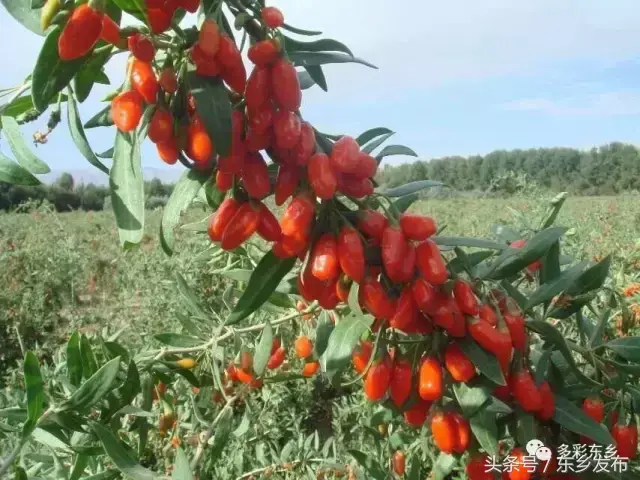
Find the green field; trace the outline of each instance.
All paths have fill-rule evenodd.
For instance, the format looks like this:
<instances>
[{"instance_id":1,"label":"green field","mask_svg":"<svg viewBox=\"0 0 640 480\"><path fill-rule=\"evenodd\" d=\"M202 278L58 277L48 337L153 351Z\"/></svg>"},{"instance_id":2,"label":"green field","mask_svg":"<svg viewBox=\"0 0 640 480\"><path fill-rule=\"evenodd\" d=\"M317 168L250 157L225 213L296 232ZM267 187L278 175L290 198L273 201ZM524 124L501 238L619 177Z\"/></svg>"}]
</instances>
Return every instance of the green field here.
<instances>
[{"instance_id":1,"label":"green field","mask_svg":"<svg viewBox=\"0 0 640 480\"><path fill-rule=\"evenodd\" d=\"M30 213L0 214L0 277L4 287L0 295L0 327L8 329L1 342L11 339L2 346L5 362L19 354L15 333L17 326L29 347L36 340L50 347L64 339L68 332L78 328L88 333L106 329L111 332L124 328L126 337L136 341L173 324L173 314L178 307L172 272L180 271L204 298L213 298L222 292L223 278L214 273L219 266L201 254L209 245L206 236L188 231L177 232L177 253L171 259L162 252L158 240L160 209L148 213L145 239L138 248L127 251L120 250L112 212L87 213L83 212L55 213L45 208ZM571 228L564 244L574 253L582 252L583 258L598 258L608 254L614 254L614 273L624 268L626 274L623 283L638 277L640 226L640 197L580 197L567 199L557 223ZM507 199L458 198L449 200L425 200L414 205L411 209L434 216L447 235L492 237L494 224L506 224L526 234L527 228L539 226L534 222L544 214L548 199L511 198ZM188 214L185 222L196 221L208 215L204 207L195 207Z\"/></svg>"}]
</instances>

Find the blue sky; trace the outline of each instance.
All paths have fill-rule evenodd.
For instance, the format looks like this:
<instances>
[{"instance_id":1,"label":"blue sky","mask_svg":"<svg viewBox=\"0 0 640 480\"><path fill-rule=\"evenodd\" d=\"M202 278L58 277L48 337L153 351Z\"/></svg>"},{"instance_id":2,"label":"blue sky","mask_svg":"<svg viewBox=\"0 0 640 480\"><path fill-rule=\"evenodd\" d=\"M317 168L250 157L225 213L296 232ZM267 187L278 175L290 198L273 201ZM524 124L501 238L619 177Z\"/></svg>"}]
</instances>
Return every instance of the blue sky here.
<instances>
[{"instance_id":1,"label":"blue sky","mask_svg":"<svg viewBox=\"0 0 640 480\"><path fill-rule=\"evenodd\" d=\"M304 92L303 115L322 131L355 135L370 127L386 126L397 132L392 142L409 145L424 159L446 155L486 153L494 149L563 146L586 148L616 140L637 143L640 129L640 3L634 0L540 0L521 2L510 0L439 0L347 0L283 0L277 3L289 23L303 28L324 30L324 36L344 41L355 54L381 67L375 71L359 65L336 65L325 68L330 91L326 94L316 87ZM3 10L0 14L0 60L3 66L2 87L18 83L29 73L42 39L17 24ZM61 125L47 145L38 147L39 154L56 170L84 168L84 161L71 144L66 126ZM90 139L96 152L107 148L113 132L90 132ZM99 109L98 98L108 90L103 88L80 108L84 119ZM150 146L144 149L144 166L164 168ZM123 68L121 62L107 71L117 84ZM26 135L44 127L44 120L24 127ZM393 157L392 162L411 161L409 157Z\"/></svg>"}]
</instances>

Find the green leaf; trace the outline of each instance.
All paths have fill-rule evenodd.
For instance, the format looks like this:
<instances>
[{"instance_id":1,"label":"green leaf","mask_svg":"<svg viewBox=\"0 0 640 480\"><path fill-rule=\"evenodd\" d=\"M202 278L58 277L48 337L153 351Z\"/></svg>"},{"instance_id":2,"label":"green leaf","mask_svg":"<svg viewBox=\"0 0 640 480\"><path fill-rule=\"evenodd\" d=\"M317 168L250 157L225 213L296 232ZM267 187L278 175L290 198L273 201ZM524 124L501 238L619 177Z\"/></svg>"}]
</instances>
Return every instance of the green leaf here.
<instances>
[{"instance_id":1,"label":"green leaf","mask_svg":"<svg viewBox=\"0 0 640 480\"><path fill-rule=\"evenodd\" d=\"M126 248L139 243L142 239L144 230L144 184L141 166L141 157L139 141L136 134L118 131L115 140L113 163L110 174L111 201L119 231L121 245Z\"/></svg>"},{"instance_id":2,"label":"green leaf","mask_svg":"<svg viewBox=\"0 0 640 480\"><path fill-rule=\"evenodd\" d=\"M85 158L86 160L104 173L109 174L109 170L96 156L89 144L84 131L77 106L77 105L70 89L67 103L68 123L71 137L76 147Z\"/></svg>"},{"instance_id":3,"label":"green leaf","mask_svg":"<svg viewBox=\"0 0 640 480\"><path fill-rule=\"evenodd\" d=\"M317 65L310 65L305 67L306 71L309 75L314 84L317 84L323 91L327 92L328 90L327 81L321 66Z\"/></svg>"},{"instance_id":4,"label":"green leaf","mask_svg":"<svg viewBox=\"0 0 640 480\"><path fill-rule=\"evenodd\" d=\"M412 457L412 461L409 470L407 474L407 480L423 480L424 476L421 476L421 469L420 467L421 463L421 459L416 455Z\"/></svg>"},{"instance_id":5,"label":"green leaf","mask_svg":"<svg viewBox=\"0 0 640 480\"><path fill-rule=\"evenodd\" d=\"M15 99L9 104L0 105L0 110L4 116L16 117L34 108L33 103L31 96L23 96Z\"/></svg>"},{"instance_id":6,"label":"green leaf","mask_svg":"<svg viewBox=\"0 0 640 480\"><path fill-rule=\"evenodd\" d=\"M191 313L193 315L204 320L209 320L209 315L204 311L192 289L189 286L184 278L177 271L175 275L178 289L178 290L182 297L184 304Z\"/></svg>"},{"instance_id":7,"label":"green leaf","mask_svg":"<svg viewBox=\"0 0 640 480\"><path fill-rule=\"evenodd\" d=\"M306 90L310 88L314 85L316 85L316 83L312 77L307 70L303 70L305 71L299 71L297 72L301 90Z\"/></svg>"},{"instance_id":8,"label":"green leaf","mask_svg":"<svg viewBox=\"0 0 640 480\"><path fill-rule=\"evenodd\" d=\"M0 123L2 126L2 132L6 139L16 159L21 165L32 173L37 174L45 174L50 172L48 165L38 158L28 147L21 133L17 121L12 117L4 116L0 118Z\"/></svg>"},{"instance_id":9,"label":"green leaf","mask_svg":"<svg viewBox=\"0 0 640 480\"><path fill-rule=\"evenodd\" d=\"M453 470L456 464L456 458L452 455L440 452L434 464L433 469L434 480L444 480Z\"/></svg>"},{"instance_id":10,"label":"green leaf","mask_svg":"<svg viewBox=\"0 0 640 480\"><path fill-rule=\"evenodd\" d=\"M28 171L10 159L0 152L0 182L4 182L16 185L33 186L40 185L40 181Z\"/></svg>"},{"instance_id":11,"label":"green leaf","mask_svg":"<svg viewBox=\"0 0 640 480\"><path fill-rule=\"evenodd\" d=\"M146 23L145 18L144 3L137 0L113 0L113 3L123 11L129 14Z\"/></svg>"},{"instance_id":12,"label":"green leaf","mask_svg":"<svg viewBox=\"0 0 640 480\"><path fill-rule=\"evenodd\" d=\"M383 143L389 138L395 134L395 132L389 131L389 132L381 135L376 139L371 141L364 145L361 149L362 151L370 154L379 146Z\"/></svg>"},{"instance_id":13,"label":"green leaf","mask_svg":"<svg viewBox=\"0 0 640 480\"><path fill-rule=\"evenodd\" d=\"M294 27L285 23L281 28L288 31L301 35L310 36L320 35L323 33L320 31L316 31L306 30Z\"/></svg>"},{"instance_id":14,"label":"green leaf","mask_svg":"<svg viewBox=\"0 0 640 480\"><path fill-rule=\"evenodd\" d=\"M536 320L528 320L525 325L539 334L544 340L553 344L557 347L557 349L563 356L572 370L583 382L599 386L600 384L589 378L579 369L562 333L554 326L544 321Z\"/></svg>"},{"instance_id":15,"label":"green leaf","mask_svg":"<svg viewBox=\"0 0 640 480\"><path fill-rule=\"evenodd\" d=\"M301 42L283 34L284 44L287 54L290 54L294 52L328 52L333 51L345 53L353 57L353 53L347 46L340 42L332 39L322 39L310 42Z\"/></svg>"},{"instance_id":16,"label":"green leaf","mask_svg":"<svg viewBox=\"0 0 640 480\"><path fill-rule=\"evenodd\" d=\"M418 192L415 192L410 194L400 197L392 203L394 204L394 210L400 211L398 212L403 213L416 201L419 200L420 196Z\"/></svg>"},{"instance_id":17,"label":"green leaf","mask_svg":"<svg viewBox=\"0 0 640 480\"><path fill-rule=\"evenodd\" d=\"M379 164L384 157L401 155L417 157L418 155L413 150L408 147L401 145L389 145L384 148L380 153L376 155L376 159Z\"/></svg>"},{"instance_id":18,"label":"green leaf","mask_svg":"<svg viewBox=\"0 0 640 480\"><path fill-rule=\"evenodd\" d=\"M548 213L547 217L543 223L542 228L543 229L547 228L553 225L558 215L560 210L564 203L567 197L567 192L562 192L552 199L550 203L549 213Z\"/></svg>"},{"instance_id":19,"label":"green leaf","mask_svg":"<svg viewBox=\"0 0 640 480\"><path fill-rule=\"evenodd\" d=\"M283 278L293 267L298 257L283 259L278 258L270 251L265 254L256 267L247 285L245 290L235 306L226 319L225 324L230 325L237 323L251 314L264 304L275 290Z\"/></svg>"},{"instance_id":20,"label":"green leaf","mask_svg":"<svg viewBox=\"0 0 640 480\"><path fill-rule=\"evenodd\" d=\"M111 114L111 105L109 104L97 113L89 120L84 124L84 128L88 129L106 126L110 126L114 125L114 123Z\"/></svg>"},{"instance_id":21,"label":"green leaf","mask_svg":"<svg viewBox=\"0 0 640 480\"><path fill-rule=\"evenodd\" d=\"M586 294L577 296L572 298L571 303L565 307L557 306L552 308L550 312L546 316L550 318L564 319L569 317L577 312L581 309L587 304L592 301L597 297L597 292L591 292Z\"/></svg>"},{"instance_id":22,"label":"green leaf","mask_svg":"<svg viewBox=\"0 0 640 480\"><path fill-rule=\"evenodd\" d=\"M114 148L112 147L101 153L97 153L96 156L100 158L102 158L109 159L113 157L114 152Z\"/></svg>"},{"instance_id":23,"label":"green leaf","mask_svg":"<svg viewBox=\"0 0 640 480\"><path fill-rule=\"evenodd\" d=\"M454 383L453 387L456 398L466 418L470 418L488 402L489 402L491 397L487 390L487 388L482 386L471 386L464 383Z\"/></svg>"},{"instance_id":24,"label":"green leaf","mask_svg":"<svg viewBox=\"0 0 640 480\"><path fill-rule=\"evenodd\" d=\"M66 359L68 378L71 385L78 387L82 379L82 357L80 349L80 334L76 331L71 336L67 344L66 353Z\"/></svg>"},{"instance_id":25,"label":"green leaf","mask_svg":"<svg viewBox=\"0 0 640 480\"><path fill-rule=\"evenodd\" d=\"M48 431L41 428L36 428L33 432L31 438L40 444L45 445L54 449L63 450L70 453L70 448L69 444L57 436L53 434Z\"/></svg>"},{"instance_id":26,"label":"green leaf","mask_svg":"<svg viewBox=\"0 0 640 480\"><path fill-rule=\"evenodd\" d=\"M508 248L506 245L501 244L488 240L465 237L456 237L434 236L430 238L438 245L456 247L468 247L488 249L501 250Z\"/></svg>"},{"instance_id":27,"label":"green leaf","mask_svg":"<svg viewBox=\"0 0 640 480\"><path fill-rule=\"evenodd\" d=\"M203 121L209 135L212 140L218 155L225 155L229 154L231 147L231 105L229 99L228 93L222 81L216 78L198 76L195 72L189 72L187 78L190 90L195 100L197 110Z\"/></svg>"},{"instance_id":28,"label":"green leaf","mask_svg":"<svg viewBox=\"0 0 640 480\"><path fill-rule=\"evenodd\" d=\"M89 421L90 426L102 444L106 454L108 455L118 469L126 475L136 480L152 480L155 478L152 471L141 466L137 461L133 459L128 449L124 448L119 440L114 436L112 432L102 425L94 421Z\"/></svg>"},{"instance_id":29,"label":"green leaf","mask_svg":"<svg viewBox=\"0 0 640 480\"><path fill-rule=\"evenodd\" d=\"M33 352L29 351L25 354L23 372L24 370L24 379L27 401L27 414L28 418L27 423L30 426L25 425L25 431L29 431L33 428L43 412L44 408L44 396L43 381L40 369L39 361Z\"/></svg>"},{"instance_id":30,"label":"green leaf","mask_svg":"<svg viewBox=\"0 0 640 480\"><path fill-rule=\"evenodd\" d=\"M330 337L324 356L324 362L327 371L334 370L339 371L350 361L353 350L363 333L370 328L373 323L373 317L369 315L357 315L352 313L342 318L333 331Z\"/></svg>"},{"instance_id":31,"label":"green leaf","mask_svg":"<svg viewBox=\"0 0 640 480\"><path fill-rule=\"evenodd\" d=\"M70 475L69 480L79 480L84 472L85 469L89 462L89 455L78 454L75 461L73 468Z\"/></svg>"},{"instance_id":32,"label":"green leaf","mask_svg":"<svg viewBox=\"0 0 640 480\"><path fill-rule=\"evenodd\" d=\"M250 280L254 270L244 269L233 269L229 270L220 271L219 273L224 276L240 282L247 282ZM296 284L294 276L292 282L291 279L283 279L277 286L275 291L280 293L287 294L295 293L294 289Z\"/></svg>"},{"instance_id":33,"label":"green leaf","mask_svg":"<svg viewBox=\"0 0 640 480\"><path fill-rule=\"evenodd\" d=\"M316 356L319 358L324 354L328 345L329 339L334 329L334 326L329 317L328 312L323 310L318 320L318 325L316 329L316 338L314 346Z\"/></svg>"},{"instance_id":34,"label":"green leaf","mask_svg":"<svg viewBox=\"0 0 640 480\"><path fill-rule=\"evenodd\" d=\"M192 336L176 333L162 333L154 335L154 338L160 342L166 345L183 348L188 348L198 346L203 344L204 342L198 338Z\"/></svg>"},{"instance_id":35,"label":"green leaf","mask_svg":"<svg viewBox=\"0 0 640 480\"><path fill-rule=\"evenodd\" d=\"M640 337L636 336L617 338L603 345L609 349L615 352L622 357L631 362L640 363Z\"/></svg>"},{"instance_id":36,"label":"green leaf","mask_svg":"<svg viewBox=\"0 0 640 480\"><path fill-rule=\"evenodd\" d=\"M84 102L88 97L94 85L103 73L102 69L107 62L111 58L112 46L97 49L88 61L84 63L77 73L74 78L74 88L77 98L80 103Z\"/></svg>"},{"instance_id":37,"label":"green leaf","mask_svg":"<svg viewBox=\"0 0 640 480\"><path fill-rule=\"evenodd\" d=\"M610 445L615 444L605 425L597 423L582 411L582 409L575 405L570 401L560 395L556 394L555 397L556 409L553 417L553 421L570 431L587 437L602 445Z\"/></svg>"},{"instance_id":38,"label":"green leaf","mask_svg":"<svg viewBox=\"0 0 640 480\"><path fill-rule=\"evenodd\" d=\"M583 271L588 262L584 261L563 271L557 279L552 282L548 283L542 285L530 295L524 309L526 311L541 303L550 301L554 297L567 289Z\"/></svg>"},{"instance_id":39,"label":"green leaf","mask_svg":"<svg viewBox=\"0 0 640 480\"><path fill-rule=\"evenodd\" d=\"M82 334L80 340L80 350L82 358L83 376L87 379L94 375L98 368L96 360L89 341L86 335Z\"/></svg>"},{"instance_id":40,"label":"green leaf","mask_svg":"<svg viewBox=\"0 0 640 480\"><path fill-rule=\"evenodd\" d=\"M500 279L509 277L521 271L531 263L543 257L552 245L565 233L567 229L563 227L551 227L551 228L541 231L530 239L524 247L519 249L509 248L502 253L485 271L480 274L480 278L493 279Z\"/></svg>"},{"instance_id":41,"label":"green leaf","mask_svg":"<svg viewBox=\"0 0 640 480\"><path fill-rule=\"evenodd\" d=\"M161 244L163 249L167 255L172 255L174 251L174 229L179 222L181 213L190 205L200 189L210 176L201 171L193 169L185 171L174 187L170 197L165 206L161 222L160 235Z\"/></svg>"},{"instance_id":42,"label":"green leaf","mask_svg":"<svg viewBox=\"0 0 640 480\"><path fill-rule=\"evenodd\" d=\"M105 364L76 390L69 399L62 404L60 410L71 409L77 409L75 410L85 409L90 407L105 397L108 392L112 390L119 370L121 358L119 357L110 361Z\"/></svg>"},{"instance_id":43,"label":"green leaf","mask_svg":"<svg viewBox=\"0 0 640 480\"><path fill-rule=\"evenodd\" d=\"M58 48L57 43L62 30L60 26L56 25L51 28L48 33L37 60L32 76L32 83L31 87L33 103L36 109L42 112L46 110L51 100L67 86L74 76L91 55L91 52L83 57L69 61L62 61L58 55Z\"/></svg>"},{"instance_id":44,"label":"green leaf","mask_svg":"<svg viewBox=\"0 0 640 480\"><path fill-rule=\"evenodd\" d=\"M175 463L172 474L172 480L193 480L193 475L191 472L188 459L183 449L178 446L176 453L176 458Z\"/></svg>"},{"instance_id":45,"label":"green leaf","mask_svg":"<svg viewBox=\"0 0 640 480\"><path fill-rule=\"evenodd\" d=\"M32 9L29 2L24 0L0 0L2 4L13 18L25 27L34 33L43 36L43 32L40 26L40 21L41 9Z\"/></svg>"},{"instance_id":46,"label":"green leaf","mask_svg":"<svg viewBox=\"0 0 640 480\"><path fill-rule=\"evenodd\" d=\"M465 253L465 260L464 260L458 256L449 261L448 266L449 270L453 272L458 273L465 271L465 268L471 267L472 273L475 269L475 267L487 259L495 255L495 251L491 250L483 250L470 253ZM461 251L460 247L455 247L456 252Z\"/></svg>"},{"instance_id":47,"label":"green leaf","mask_svg":"<svg viewBox=\"0 0 640 480\"><path fill-rule=\"evenodd\" d=\"M561 273L560 262L560 246L559 242L555 242L549 249L547 253L542 260L540 271L540 284L546 284L551 282L559 277Z\"/></svg>"},{"instance_id":48,"label":"green leaf","mask_svg":"<svg viewBox=\"0 0 640 480\"><path fill-rule=\"evenodd\" d=\"M240 423L236 429L232 433L235 438L240 438L246 434L249 430L251 422L250 417L249 411L246 410Z\"/></svg>"},{"instance_id":49,"label":"green leaf","mask_svg":"<svg viewBox=\"0 0 640 480\"><path fill-rule=\"evenodd\" d=\"M353 449L349 449L348 452L365 470L367 474L367 478L371 478L377 480L386 480L387 476L385 471L375 459L363 452L358 450Z\"/></svg>"},{"instance_id":50,"label":"green leaf","mask_svg":"<svg viewBox=\"0 0 640 480\"><path fill-rule=\"evenodd\" d=\"M394 132L389 129L385 127L377 127L368 130L359 135L356 139L356 141L361 147L370 141L380 136L390 134L394 134Z\"/></svg>"},{"instance_id":51,"label":"green leaf","mask_svg":"<svg viewBox=\"0 0 640 480\"><path fill-rule=\"evenodd\" d=\"M385 195L391 197L400 197L424 190L424 189L444 185L442 182L433 180L423 180L419 181L411 182L410 183L381 192Z\"/></svg>"},{"instance_id":52,"label":"green leaf","mask_svg":"<svg viewBox=\"0 0 640 480\"><path fill-rule=\"evenodd\" d=\"M578 295L600 288L604 283L608 275L611 264L611 255L608 255L598 263L585 270L575 281L573 285L569 288L567 293L571 295Z\"/></svg>"},{"instance_id":53,"label":"green leaf","mask_svg":"<svg viewBox=\"0 0 640 480\"><path fill-rule=\"evenodd\" d=\"M229 441L232 429L233 417L233 410L230 408L225 408L216 426L214 437L209 454L209 458L213 461L217 460L220 456L224 448Z\"/></svg>"},{"instance_id":54,"label":"green leaf","mask_svg":"<svg viewBox=\"0 0 640 480\"><path fill-rule=\"evenodd\" d=\"M480 446L486 451L488 455L497 457L499 455L498 440L498 430L495 413L492 412L485 408L476 413L474 416L469 419L471 429Z\"/></svg>"},{"instance_id":55,"label":"green leaf","mask_svg":"<svg viewBox=\"0 0 640 480\"><path fill-rule=\"evenodd\" d=\"M520 445L526 445L531 440L537 438L535 418L530 414L525 412L521 409L517 407L516 412L517 425L516 428L516 436L517 440Z\"/></svg>"},{"instance_id":56,"label":"green leaf","mask_svg":"<svg viewBox=\"0 0 640 480\"><path fill-rule=\"evenodd\" d=\"M374 69L379 68L374 65L360 58L341 53L325 52L307 52L297 51L288 54L290 61L296 66L300 66L304 67L316 65L347 63L356 63L364 65Z\"/></svg>"},{"instance_id":57,"label":"green leaf","mask_svg":"<svg viewBox=\"0 0 640 480\"><path fill-rule=\"evenodd\" d=\"M267 321L262 331L262 335L254 353L253 364L253 369L257 376L261 376L265 369L271 354L271 349L273 341L273 331L270 323Z\"/></svg>"}]
</instances>

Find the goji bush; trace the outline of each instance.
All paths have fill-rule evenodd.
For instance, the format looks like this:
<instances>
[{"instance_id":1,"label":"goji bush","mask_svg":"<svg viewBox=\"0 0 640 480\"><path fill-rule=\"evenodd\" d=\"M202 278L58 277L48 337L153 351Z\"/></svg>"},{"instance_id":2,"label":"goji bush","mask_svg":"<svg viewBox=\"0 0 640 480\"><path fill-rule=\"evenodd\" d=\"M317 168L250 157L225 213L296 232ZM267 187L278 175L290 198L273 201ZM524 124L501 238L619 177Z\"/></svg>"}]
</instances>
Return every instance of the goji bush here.
<instances>
[{"instance_id":1,"label":"goji bush","mask_svg":"<svg viewBox=\"0 0 640 480\"><path fill-rule=\"evenodd\" d=\"M216 309L207 309L179 272L175 289L185 305L176 330L153 335L162 346L147 345L132 352L116 335L91 339L76 331L56 358L42 365L33 351L25 354L21 381L25 390L1 413L0 434L11 436L0 466L0 475L15 471L16 478L254 478L278 474L288 478L313 477L390 478L465 475L473 480L495 477L485 469L490 458L509 458L513 468L502 476L514 480L568 476L557 468L560 446L580 443L607 446L632 461L621 477L636 477L639 346L637 336L604 340L610 309L622 301L620 294L605 286L611 259L583 263L561 254L566 229L554 224L566 196L555 197L531 234L505 242L443 235L436 219L407 211L422 190L443 184L427 179L387 190L378 187L374 178L380 162L389 155L416 155L405 145L381 146L394 132L381 126L355 136L324 134L302 118L303 89L328 87L322 65L349 62L367 64L336 39L300 40L321 34L288 25L281 11L253 0L109 0L32 2L32 8L6 0L10 13L45 38L32 75L3 110L2 125L18 163L0 155L0 180L31 186L49 167L27 150L16 125L52 109L51 130L60 120L59 105L66 103L70 133L82 156L110 177L111 200L123 248L142 242L145 212L140 146L147 138L156 145L159 160L185 170L164 210L160 233L162 248L170 256L176 247L174 232L182 214L200 194L205 197L212 215L189 228L210 238L207 260L226 261L217 274L232 278ZM232 453L270 432L260 421L260 411L273 402L272 392L310 377L321 378L325 388L363 388L368 436L320 439L318 432L258 450L247 458ZM114 55L129 52L121 86L106 99L107 105L83 126L77 107L106 76L102 69ZM116 133L113 148L99 156L113 159L109 169L91 149L84 131L99 126ZM557 461L528 465L526 448L532 439L543 443ZM291 323L307 319L311 327L295 336ZM134 26L119 27L123 12L136 19ZM182 20L186 13L197 13L196 26ZM277 413L285 421L288 407L284 402ZM290 309L284 316L272 315L273 308Z\"/></svg>"}]
</instances>

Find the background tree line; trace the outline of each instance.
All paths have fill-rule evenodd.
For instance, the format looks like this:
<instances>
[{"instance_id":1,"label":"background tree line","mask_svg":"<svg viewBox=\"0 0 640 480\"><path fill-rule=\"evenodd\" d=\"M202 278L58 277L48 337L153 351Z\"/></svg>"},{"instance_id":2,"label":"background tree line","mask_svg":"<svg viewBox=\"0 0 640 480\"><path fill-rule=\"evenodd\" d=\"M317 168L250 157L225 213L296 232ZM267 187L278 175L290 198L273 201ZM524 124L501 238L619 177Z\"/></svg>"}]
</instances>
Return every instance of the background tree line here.
<instances>
[{"instance_id":1,"label":"background tree line","mask_svg":"<svg viewBox=\"0 0 640 480\"><path fill-rule=\"evenodd\" d=\"M568 191L573 194L590 195L602 195L633 191L640 192L640 151L633 145L616 142L586 151L567 148L545 148L521 150L497 150L484 156L478 155L466 157L456 156L409 163L393 166L388 165L379 171L377 179L381 185L392 187L416 180L429 179L442 181L454 189L462 191L501 191L502 179L511 173L524 174L529 181L533 181L541 187L556 191Z\"/></svg>"},{"instance_id":2,"label":"background tree line","mask_svg":"<svg viewBox=\"0 0 640 480\"><path fill-rule=\"evenodd\" d=\"M62 173L52 185L41 185L32 187L13 185L0 181L0 210L11 210L28 201L49 201L58 211L85 210L99 211L109 207L110 195L108 186L96 185L92 183L75 185L71 173ZM173 185L164 183L155 178L145 183L146 208L154 208L165 204L173 189Z\"/></svg>"},{"instance_id":3,"label":"background tree line","mask_svg":"<svg viewBox=\"0 0 640 480\"><path fill-rule=\"evenodd\" d=\"M521 150L498 150L483 156L479 155L466 157L456 156L401 164L396 166L387 165L378 172L377 181L385 187L392 187L413 181L430 179L442 181L457 191L496 192L502 194L526 192L526 182L532 182L540 187L555 191L568 191L573 194L588 195L607 195L625 192L640 192L640 150L633 145L617 142L585 151L568 148L545 148ZM53 184L34 187L16 186L0 182L0 209L10 210L29 200L48 200L58 211L81 210L102 210L109 206L109 187L96 185L92 183L75 185L71 175L65 172ZM146 207L151 208L164 205L174 186L155 179L145 182Z\"/></svg>"}]
</instances>

